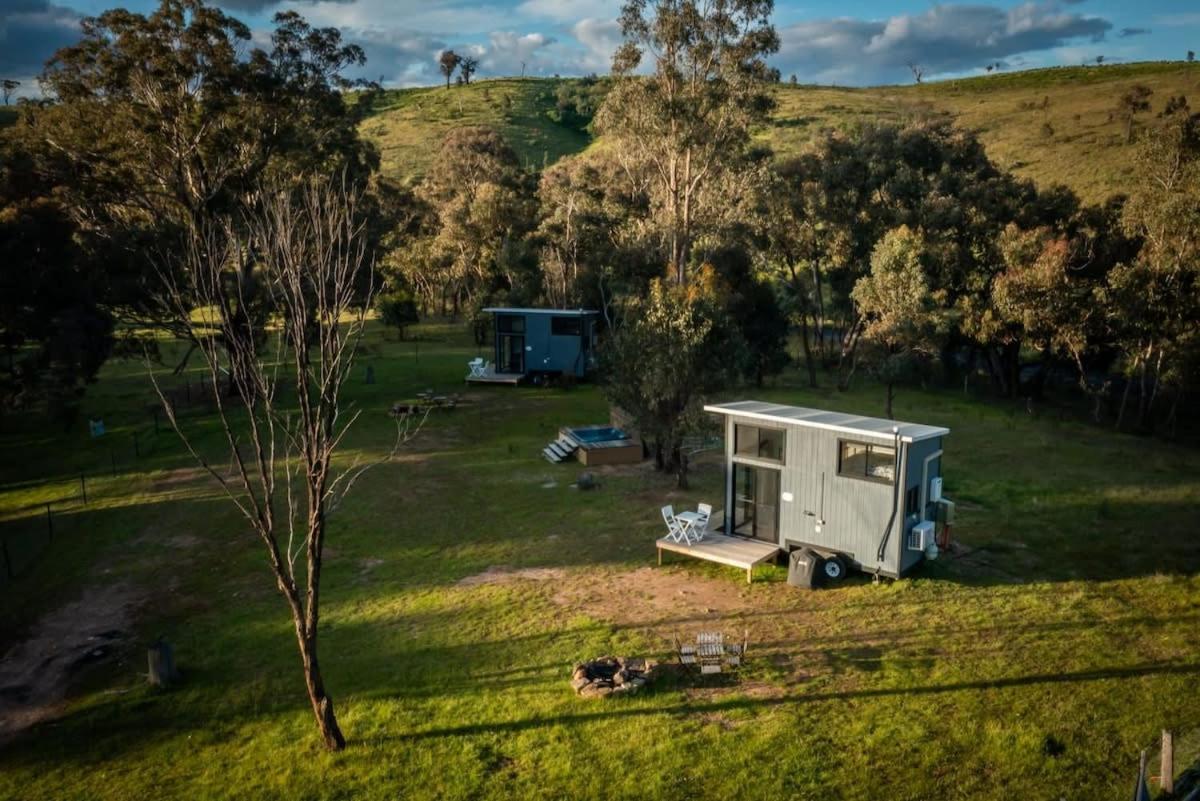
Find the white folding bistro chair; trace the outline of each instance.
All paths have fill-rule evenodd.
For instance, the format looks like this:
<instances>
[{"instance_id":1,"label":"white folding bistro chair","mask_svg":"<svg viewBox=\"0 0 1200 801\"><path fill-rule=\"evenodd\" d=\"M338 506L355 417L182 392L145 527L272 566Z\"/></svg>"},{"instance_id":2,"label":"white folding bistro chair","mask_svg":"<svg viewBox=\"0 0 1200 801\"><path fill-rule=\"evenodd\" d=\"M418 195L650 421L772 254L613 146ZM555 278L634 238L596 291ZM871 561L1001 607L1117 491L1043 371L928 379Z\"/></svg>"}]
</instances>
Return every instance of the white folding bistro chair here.
<instances>
[{"instance_id":1,"label":"white folding bistro chair","mask_svg":"<svg viewBox=\"0 0 1200 801\"><path fill-rule=\"evenodd\" d=\"M686 538L686 533L682 524L676 519L672 505L668 505L661 508L662 517L668 528L667 540L673 542L684 542Z\"/></svg>"},{"instance_id":2,"label":"white folding bistro chair","mask_svg":"<svg viewBox=\"0 0 1200 801\"><path fill-rule=\"evenodd\" d=\"M483 357L476 357L476 358L468 362L471 377L482 377L485 364Z\"/></svg>"},{"instance_id":3,"label":"white folding bistro chair","mask_svg":"<svg viewBox=\"0 0 1200 801\"><path fill-rule=\"evenodd\" d=\"M700 503L697 508L699 518L693 526L693 530L698 540L703 538L707 532L708 527L711 519L713 508L710 504Z\"/></svg>"}]
</instances>

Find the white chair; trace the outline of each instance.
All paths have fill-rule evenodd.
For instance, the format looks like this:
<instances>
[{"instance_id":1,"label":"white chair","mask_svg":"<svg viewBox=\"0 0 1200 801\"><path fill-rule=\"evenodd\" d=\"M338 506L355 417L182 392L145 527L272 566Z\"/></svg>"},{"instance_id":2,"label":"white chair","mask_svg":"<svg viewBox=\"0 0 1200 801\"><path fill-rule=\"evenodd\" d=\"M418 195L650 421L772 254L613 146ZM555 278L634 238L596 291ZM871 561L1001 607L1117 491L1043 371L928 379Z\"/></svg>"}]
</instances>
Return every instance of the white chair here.
<instances>
[{"instance_id":1,"label":"white chair","mask_svg":"<svg viewBox=\"0 0 1200 801\"><path fill-rule=\"evenodd\" d=\"M479 377L483 375L485 364L485 360L481 357L476 357L476 358L468 362L471 377Z\"/></svg>"},{"instance_id":2,"label":"white chair","mask_svg":"<svg viewBox=\"0 0 1200 801\"><path fill-rule=\"evenodd\" d=\"M692 528L697 533L697 539L702 539L707 532L710 521L712 515L713 507L708 504L700 503L697 508L699 518Z\"/></svg>"},{"instance_id":3,"label":"white chair","mask_svg":"<svg viewBox=\"0 0 1200 801\"><path fill-rule=\"evenodd\" d=\"M661 508L662 517L668 528L667 540L673 542L682 542L686 541L686 532L684 526L676 519L672 505L668 505Z\"/></svg>"}]
</instances>

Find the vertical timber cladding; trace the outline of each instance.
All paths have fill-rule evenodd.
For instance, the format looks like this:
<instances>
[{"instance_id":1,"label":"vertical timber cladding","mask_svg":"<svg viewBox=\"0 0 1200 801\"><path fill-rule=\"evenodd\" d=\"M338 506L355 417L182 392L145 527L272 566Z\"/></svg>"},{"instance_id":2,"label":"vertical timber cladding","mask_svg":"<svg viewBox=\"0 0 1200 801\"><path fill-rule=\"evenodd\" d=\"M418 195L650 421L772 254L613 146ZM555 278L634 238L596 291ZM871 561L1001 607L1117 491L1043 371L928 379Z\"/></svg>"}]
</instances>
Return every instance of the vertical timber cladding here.
<instances>
[{"instance_id":1,"label":"vertical timber cladding","mask_svg":"<svg viewBox=\"0 0 1200 801\"><path fill-rule=\"evenodd\" d=\"M895 485L839 474L839 450L841 440L895 447L895 437L869 432L838 432L789 422L768 422L760 418L727 414L725 432L727 475L725 494L726 525L732 524L735 489L728 477L735 462L762 463L737 457L735 447L737 425L785 430L785 462L781 470L779 513L779 544L785 546L805 545L846 554L868 573L878 566L884 574L900 575L921 560L923 554L906 549L908 532L919 519L919 510L906 509L907 491L915 487L919 493L924 459L942 448L942 437L902 444L905 461L895 479L904 484L895 501L897 508L882 564L876 556L892 513ZM928 478L941 475L941 458L930 461Z\"/></svg>"},{"instance_id":2,"label":"vertical timber cladding","mask_svg":"<svg viewBox=\"0 0 1200 801\"><path fill-rule=\"evenodd\" d=\"M893 437L865 434L849 434L792 424L788 428L788 462L784 478L785 490L793 492L794 502L782 504L783 538L786 543L811 545L840 552L850 557L864 569L871 570L877 566L876 554L892 509L893 485L839 475L839 441L843 439L892 446ZM882 568L884 572L898 572L896 543L902 538L901 509L898 513Z\"/></svg>"}]
</instances>

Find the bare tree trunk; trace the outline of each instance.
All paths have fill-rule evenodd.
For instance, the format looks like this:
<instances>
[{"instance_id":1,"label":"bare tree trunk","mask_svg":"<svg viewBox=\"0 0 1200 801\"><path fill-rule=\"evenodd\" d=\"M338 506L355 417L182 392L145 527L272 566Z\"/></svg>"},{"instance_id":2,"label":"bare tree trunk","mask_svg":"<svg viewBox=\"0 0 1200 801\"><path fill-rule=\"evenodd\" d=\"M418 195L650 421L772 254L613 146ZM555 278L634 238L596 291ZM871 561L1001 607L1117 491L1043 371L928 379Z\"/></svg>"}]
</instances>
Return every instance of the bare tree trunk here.
<instances>
[{"instance_id":1,"label":"bare tree trunk","mask_svg":"<svg viewBox=\"0 0 1200 801\"><path fill-rule=\"evenodd\" d=\"M346 742L337 720L332 699L326 692L318 662L316 633L307 636L297 627L297 638L302 661L307 692L321 736L327 749L334 751L344 749Z\"/></svg>"},{"instance_id":2,"label":"bare tree trunk","mask_svg":"<svg viewBox=\"0 0 1200 801\"><path fill-rule=\"evenodd\" d=\"M826 325L822 290L821 285L821 274L817 263L814 259L810 266L813 284L813 300L815 309L814 326L818 349L824 362L828 360Z\"/></svg>"},{"instance_id":3,"label":"bare tree trunk","mask_svg":"<svg viewBox=\"0 0 1200 801\"><path fill-rule=\"evenodd\" d=\"M894 382L888 381L886 384L886 418L890 419L894 419L893 411L894 399L895 395L894 388Z\"/></svg>"},{"instance_id":4,"label":"bare tree trunk","mask_svg":"<svg viewBox=\"0 0 1200 801\"><path fill-rule=\"evenodd\" d=\"M815 390L818 386L815 360L809 340L810 337L808 315L803 313L801 324L802 344L806 367L809 379L809 386Z\"/></svg>"}]
</instances>

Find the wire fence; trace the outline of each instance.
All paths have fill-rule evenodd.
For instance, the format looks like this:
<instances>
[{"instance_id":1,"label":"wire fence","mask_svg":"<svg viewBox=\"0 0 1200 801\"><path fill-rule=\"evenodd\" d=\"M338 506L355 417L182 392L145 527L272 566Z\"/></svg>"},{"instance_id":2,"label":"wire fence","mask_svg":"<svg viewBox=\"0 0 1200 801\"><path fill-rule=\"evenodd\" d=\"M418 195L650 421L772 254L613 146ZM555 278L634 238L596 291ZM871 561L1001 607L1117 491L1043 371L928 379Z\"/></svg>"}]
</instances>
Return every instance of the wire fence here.
<instances>
[{"instance_id":1,"label":"wire fence","mask_svg":"<svg viewBox=\"0 0 1200 801\"><path fill-rule=\"evenodd\" d=\"M150 395L134 415L132 424L99 434L96 428L86 454L77 454L74 460L76 467L53 478L31 480L11 483L0 496L0 588L25 577L56 542L67 542L87 531L89 511L128 491L126 473L143 468L150 461L182 452L182 445L171 428L160 399ZM211 380L184 379L176 385L162 388L163 397L179 417L204 414L212 410L215 404ZM226 392L230 389L222 384L221 391Z\"/></svg>"}]
</instances>

